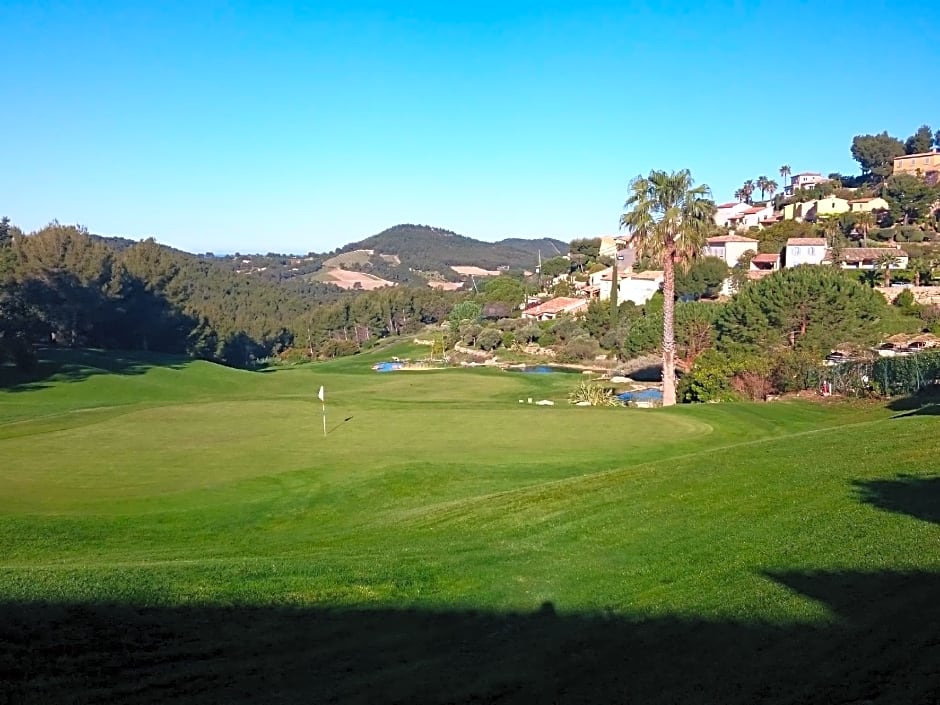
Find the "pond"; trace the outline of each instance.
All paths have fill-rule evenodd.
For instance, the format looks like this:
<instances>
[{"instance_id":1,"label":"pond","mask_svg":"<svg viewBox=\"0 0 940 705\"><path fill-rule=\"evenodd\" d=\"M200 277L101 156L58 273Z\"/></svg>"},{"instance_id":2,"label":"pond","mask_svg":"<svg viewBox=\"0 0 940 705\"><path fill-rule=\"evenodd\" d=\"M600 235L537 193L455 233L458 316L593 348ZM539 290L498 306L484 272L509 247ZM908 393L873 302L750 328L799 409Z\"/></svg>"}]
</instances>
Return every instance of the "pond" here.
<instances>
[{"instance_id":1,"label":"pond","mask_svg":"<svg viewBox=\"0 0 940 705\"><path fill-rule=\"evenodd\" d=\"M654 388L624 392L616 396L621 400L627 402L657 401L662 402L662 390Z\"/></svg>"},{"instance_id":2,"label":"pond","mask_svg":"<svg viewBox=\"0 0 940 705\"><path fill-rule=\"evenodd\" d=\"M528 374L547 374L556 373L581 374L581 370L564 367L560 367L547 365L534 365L536 366L514 367L508 367L507 370L513 372L518 372Z\"/></svg>"}]
</instances>

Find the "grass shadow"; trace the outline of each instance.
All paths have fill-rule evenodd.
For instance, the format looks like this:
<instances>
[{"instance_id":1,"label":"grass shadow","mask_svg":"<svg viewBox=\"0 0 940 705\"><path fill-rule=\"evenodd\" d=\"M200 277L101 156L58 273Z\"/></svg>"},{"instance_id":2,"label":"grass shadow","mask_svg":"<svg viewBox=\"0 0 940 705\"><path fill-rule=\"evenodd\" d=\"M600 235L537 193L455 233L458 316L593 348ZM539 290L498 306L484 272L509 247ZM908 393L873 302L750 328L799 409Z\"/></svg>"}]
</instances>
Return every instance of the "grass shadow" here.
<instances>
[{"instance_id":1,"label":"grass shadow","mask_svg":"<svg viewBox=\"0 0 940 705\"><path fill-rule=\"evenodd\" d=\"M858 481L854 483L860 500L889 512L905 514L922 520L940 524L940 476L930 477L899 475L893 479Z\"/></svg>"},{"instance_id":2,"label":"grass shadow","mask_svg":"<svg viewBox=\"0 0 940 705\"><path fill-rule=\"evenodd\" d=\"M913 416L934 415L940 415L940 387L932 385L912 395L895 399L888 403L888 408L899 413L891 418L895 419Z\"/></svg>"},{"instance_id":3,"label":"grass shadow","mask_svg":"<svg viewBox=\"0 0 940 705\"><path fill-rule=\"evenodd\" d=\"M172 607L87 603L0 603L0 678L6 702L119 703L487 703L692 703L899 702L936 703L940 698L940 646L935 625L940 623L940 575L932 573L780 573L766 576L781 585L829 605L838 618L827 624L748 622L673 616L565 614L548 604L534 613L497 613L467 610L345 609L233 606Z\"/></svg>"},{"instance_id":4,"label":"grass shadow","mask_svg":"<svg viewBox=\"0 0 940 705\"><path fill-rule=\"evenodd\" d=\"M39 350L37 364L30 370L19 370L12 365L0 365L0 390L11 392L33 391L49 387L54 383L83 381L97 375L109 374L124 375L139 375L154 367L182 368L191 361L177 355L90 349L77 349L48 347Z\"/></svg>"}]
</instances>

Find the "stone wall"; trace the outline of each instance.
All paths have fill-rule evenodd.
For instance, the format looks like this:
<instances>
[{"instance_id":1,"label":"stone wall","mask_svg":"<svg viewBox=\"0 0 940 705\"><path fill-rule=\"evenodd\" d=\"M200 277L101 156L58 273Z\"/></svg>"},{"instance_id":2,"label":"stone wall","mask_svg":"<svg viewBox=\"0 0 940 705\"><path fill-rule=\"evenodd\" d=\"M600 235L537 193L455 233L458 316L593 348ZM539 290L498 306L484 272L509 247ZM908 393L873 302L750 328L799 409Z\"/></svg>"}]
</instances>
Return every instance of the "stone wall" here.
<instances>
[{"instance_id":1,"label":"stone wall","mask_svg":"<svg viewBox=\"0 0 940 705\"><path fill-rule=\"evenodd\" d=\"M875 287L875 290L882 294L889 302L893 302L902 291L906 290L910 290L914 297L915 302L919 304L935 304L940 305L940 286L913 286L911 287Z\"/></svg>"}]
</instances>

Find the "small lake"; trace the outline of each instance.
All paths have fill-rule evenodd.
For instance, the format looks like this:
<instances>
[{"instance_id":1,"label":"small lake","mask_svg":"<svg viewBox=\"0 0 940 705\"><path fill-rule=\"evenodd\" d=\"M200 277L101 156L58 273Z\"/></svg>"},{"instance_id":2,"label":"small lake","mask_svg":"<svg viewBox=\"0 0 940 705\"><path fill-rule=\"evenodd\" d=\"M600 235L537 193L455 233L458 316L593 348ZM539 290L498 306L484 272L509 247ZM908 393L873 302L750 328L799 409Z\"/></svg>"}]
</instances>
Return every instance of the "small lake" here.
<instances>
[{"instance_id":1,"label":"small lake","mask_svg":"<svg viewBox=\"0 0 940 705\"><path fill-rule=\"evenodd\" d=\"M582 370L564 367L560 367L547 365L535 365L537 366L515 367L508 367L506 371L530 374L550 374L554 373L581 374Z\"/></svg>"}]
</instances>

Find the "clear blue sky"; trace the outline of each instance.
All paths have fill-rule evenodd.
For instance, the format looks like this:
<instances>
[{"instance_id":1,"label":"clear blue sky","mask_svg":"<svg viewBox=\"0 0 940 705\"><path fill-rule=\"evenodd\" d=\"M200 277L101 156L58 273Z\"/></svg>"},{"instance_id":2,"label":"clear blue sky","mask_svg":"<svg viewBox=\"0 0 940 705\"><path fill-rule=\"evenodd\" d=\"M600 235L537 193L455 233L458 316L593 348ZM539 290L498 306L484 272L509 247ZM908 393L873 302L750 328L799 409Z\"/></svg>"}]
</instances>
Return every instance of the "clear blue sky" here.
<instances>
[{"instance_id":1,"label":"clear blue sky","mask_svg":"<svg viewBox=\"0 0 940 705\"><path fill-rule=\"evenodd\" d=\"M776 173L783 162L800 171L858 173L849 151L853 134L886 131L906 139L924 121L940 130L938 12L933 0L726 2L416 2L263 2L167 1L25 2L5 0L1 4L0 212L28 231L52 220L83 224L96 233L155 239L194 252L323 252L402 222L436 225L487 241L509 236L569 238L615 232L629 179L648 170L690 168L697 181L710 184L718 201L727 200L744 179Z\"/></svg>"}]
</instances>

